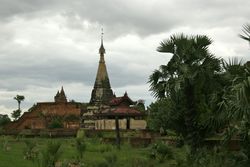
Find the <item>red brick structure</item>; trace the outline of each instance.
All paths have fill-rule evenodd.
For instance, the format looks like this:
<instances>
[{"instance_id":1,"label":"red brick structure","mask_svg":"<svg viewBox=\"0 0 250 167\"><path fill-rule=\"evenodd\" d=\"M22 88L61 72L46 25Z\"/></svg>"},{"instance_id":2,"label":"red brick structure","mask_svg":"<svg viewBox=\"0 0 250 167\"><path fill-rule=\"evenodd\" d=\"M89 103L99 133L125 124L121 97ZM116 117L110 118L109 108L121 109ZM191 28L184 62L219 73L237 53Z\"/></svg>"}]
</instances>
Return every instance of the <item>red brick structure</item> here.
<instances>
[{"instance_id":1,"label":"red brick structure","mask_svg":"<svg viewBox=\"0 0 250 167\"><path fill-rule=\"evenodd\" d=\"M53 126L58 126L62 128L66 128L73 129L79 128L80 118L81 108L75 103L71 102L67 102L67 99L64 92L63 87L60 92L58 91L55 97L55 102L42 102L38 103L31 108L29 112L25 112L18 120L13 122L6 127L8 129L16 129L20 130L25 129L42 129L53 128Z\"/></svg>"}]
</instances>

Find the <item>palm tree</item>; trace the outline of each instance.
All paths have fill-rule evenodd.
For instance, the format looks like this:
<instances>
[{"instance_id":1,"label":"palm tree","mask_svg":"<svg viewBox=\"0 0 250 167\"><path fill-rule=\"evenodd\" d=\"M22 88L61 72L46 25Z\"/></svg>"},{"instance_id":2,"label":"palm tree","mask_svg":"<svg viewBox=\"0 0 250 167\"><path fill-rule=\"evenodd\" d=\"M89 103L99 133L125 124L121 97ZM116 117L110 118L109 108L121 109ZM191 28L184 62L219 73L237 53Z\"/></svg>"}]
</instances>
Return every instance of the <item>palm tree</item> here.
<instances>
[{"instance_id":1,"label":"palm tree","mask_svg":"<svg viewBox=\"0 0 250 167\"><path fill-rule=\"evenodd\" d=\"M20 106L21 102L22 101L26 98L22 95L15 95L17 96L13 98L16 100L17 100L18 104L18 110L20 110Z\"/></svg>"},{"instance_id":2,"label":"palm tree","mask_svg":"<svg viewBox=\"0 0 250 167\"><path fill-rule=\"evenodd\" d=\"M243 25L243 29L242 30L244 35L240 35L242 34L238 35L243 39L249 42L250 42L250 24L245 24L247 25Z\"/></svg>"},{"instance_id":3,"label":"palm tree","mask_svg":"<svg viewBox=\"0 0 250 167\"><path fill-rule=\"evenodd\" d=\"M183 134L188 144L190 144L193 148L197 148L201 141L204 135L206 130L210 128L209 122L213 122L208 118L211 118L208 113L204 118L200 115L207 112L212 112L210 104L209 104L211 96L220 85L217 81L218 75L221 70L220 63L220 59L216 58L207 50L212 41L208 37L199 35L189 37L181 34L171 36L170 39L163 41L157 49L158 52L170 53L173 55L167 65L161 65L159 70L155 70L153 74L149 77L150 89L155 97L159 99L167 97L173 100L178 99L183 99L175 104L178 106L183 106L184 113L183 111L184 124L186 128L186 133ZM198 119L204 119L202 124ZM178 96L181 98L176 98Z\"/></svg>"}]
</instances>

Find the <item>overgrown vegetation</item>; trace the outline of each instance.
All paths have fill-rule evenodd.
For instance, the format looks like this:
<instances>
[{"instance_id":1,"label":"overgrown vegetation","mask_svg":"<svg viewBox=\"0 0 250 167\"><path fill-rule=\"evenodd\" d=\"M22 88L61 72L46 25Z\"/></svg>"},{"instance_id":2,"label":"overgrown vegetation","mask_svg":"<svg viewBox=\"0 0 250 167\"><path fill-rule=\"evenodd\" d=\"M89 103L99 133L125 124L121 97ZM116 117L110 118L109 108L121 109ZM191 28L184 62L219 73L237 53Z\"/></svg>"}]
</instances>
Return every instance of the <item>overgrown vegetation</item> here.
<instances>
[{"instance_id":1,"label":"overgrown vegetation","mask_svg":"<svg viewBox=\"0 0 250 167\"><path fill-rule=\"evenodd\" d=\"M158 100L149 106L150 115L149 118L149 127L154 130L163 131L171 130L184 138L184 142L191 147L192 154L196 154L204 145L204 139L213 136L221 131L230 132L235 132L230 134L225 133L229 141L233 137L240 135L242 141L248 143L248 138L250 103L250 69L249 65L243 63L237 59L229 59L228 62L215 56L209 52L208 48L212 41L208 37L199 35L195 36L187 36L183 34L171 36L168 40L162 41L157 50L160 52L171 53L172 57L166 65L161 65L159 69L154 71L152 75L149 77L150 89L152 93ZM246 29L250 27L244 27L244 34L249 33ZM242 38L247 40L247 36L241 36Z\"/></svg>"}]
</instances>

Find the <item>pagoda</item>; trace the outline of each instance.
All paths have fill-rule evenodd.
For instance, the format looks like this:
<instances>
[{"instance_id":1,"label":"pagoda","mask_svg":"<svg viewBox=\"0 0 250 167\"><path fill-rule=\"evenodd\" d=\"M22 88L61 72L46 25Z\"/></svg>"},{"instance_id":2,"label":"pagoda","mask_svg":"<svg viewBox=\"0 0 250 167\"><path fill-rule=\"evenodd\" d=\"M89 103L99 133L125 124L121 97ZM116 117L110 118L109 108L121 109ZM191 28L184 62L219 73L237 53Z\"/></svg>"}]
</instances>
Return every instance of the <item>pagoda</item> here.
<instances>
[{"instance_id":1,"label":"pagoda","mask_svg":"<svg viewBox=\"0 0 250 167\"><path fill-rule=\"evenodd\" d=\"M101 45L99 51L100 57L99 64L98 68L95 82L94 87L91 94L90 105L96 106L107 105L108 105L110 101L113 97L114 96L111 87L109 79L105 62L104 58L105 50L104 46L103 45L103 32L102 34L101 41Z\"/></svg>"}]
</instances>

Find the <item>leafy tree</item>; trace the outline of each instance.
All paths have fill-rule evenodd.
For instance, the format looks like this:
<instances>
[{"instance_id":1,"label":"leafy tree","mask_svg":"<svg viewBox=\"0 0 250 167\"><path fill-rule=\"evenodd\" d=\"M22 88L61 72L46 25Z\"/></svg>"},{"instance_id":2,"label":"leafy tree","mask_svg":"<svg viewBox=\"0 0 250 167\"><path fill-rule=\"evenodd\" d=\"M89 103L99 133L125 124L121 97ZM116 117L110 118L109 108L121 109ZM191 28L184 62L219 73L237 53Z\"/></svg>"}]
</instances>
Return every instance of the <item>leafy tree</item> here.
<instances>
[{"instance_id":1,"label":"leafy tree","mask_svg":"<svg viewBox=\"0 0 250 167\"><path fill-rule=\"evenodd\" d=\"M18 104L18 110L20 110L20 106L21 102L26 98L22 95L15 95L17 96L13 98L16 100L17 100Z\"/></svg>"},{"instance_id":2,"label":"leafy tree","mask_svg":"<svg viewBox=\"0 0 250 167\"><path fill-rule=\"evenodd\" d=\"M241 138L242 148L242 152L247 158L248 159L244 162L246 166L249 164L250 160L250 146L249 148L250 142L250 90L250 67L248 63L245 63L247 64L241 66L242 70L237 72L239 74L232 78L231 94L230 95L228 101L230 107L229 107L231 122L231 126L227 128L229 132L233 132L230 137L234 136L235 135L239 135ZM249 26L244 28L246 29L248 28L248 40L249 42L249 37L250 27ZM241 37L246 40L247 40L247 38L246 38Z\"/></svg>"},{"instance_id":3,"label":"leafy tree","mask_svg":"<svg viewBox=\"0 0 250 167\"><path fill-rule=\"evenodd\" d=\"M13 120L17 120L21 115L21 110L17 109L18 110L14 110L11 114L11 117L15 119Z\"/></svg>"},{"instance_id":4,"label":"leafy tree","mask_svg":"<svg viewBox=\"0 0 250 167\"><path fill-rule=\"evenodd\" d=\"M150 112L150 116L148 119L148 125L150 129L158 131L162 129L164 132L165 133L167 129L173 130L179 135L185 133L185 124L183 124L184 120L182 114L183 116L183 111L179 105L175 105L175 101L174 101L169 98L165 98L167 99L162 99L158 100L154 103L150 104L151 105L147 108Z\"/></svg>"},{"instance_id":5,"label":"leafy tree","mask_svg":"<svg viewBox=\"0 0 250 167\"><path fill-rule=\"evenodd\" d=\"M169 98L172 104L171 112L175 115L180 115L179 119L183 121L183 126L187 130L183 131L179 131L184 136L185 140L192 148L194 151L201 143L203 138L214 130L219 128L223 122L223 116L217 116L222 113L215 112L217 107L214 97L218 95L222 87L220 81L221 65L220 67L221 60L215 57L207 50L212 41L208 37L199 35L189 37L181 34L171 36L170 39L163 41L157 49L159 52L170 53L173 55L167 65L161 65L159 70L155 70L151 76L149 77L150 89L155 97L159 99L164 99Z\"/></svg>"},{"instance_id":6,"label":"leafy tree","mask_svg":"<svg viewBox=\"0 0 250 167\"><path fill-rule=\"evenodd\" d=\"M5 125L9 123L10 121L11 123L11 121L8 115L0 115L0 127Z\"/></svg>"}]
</instances>

